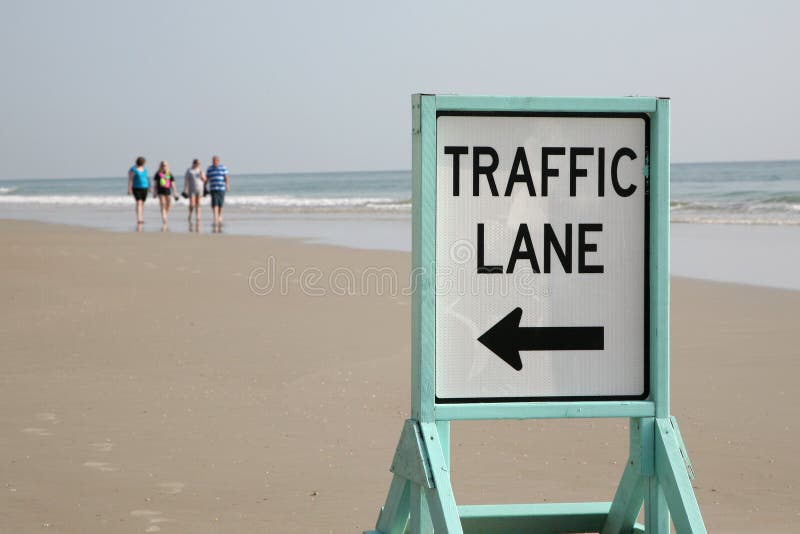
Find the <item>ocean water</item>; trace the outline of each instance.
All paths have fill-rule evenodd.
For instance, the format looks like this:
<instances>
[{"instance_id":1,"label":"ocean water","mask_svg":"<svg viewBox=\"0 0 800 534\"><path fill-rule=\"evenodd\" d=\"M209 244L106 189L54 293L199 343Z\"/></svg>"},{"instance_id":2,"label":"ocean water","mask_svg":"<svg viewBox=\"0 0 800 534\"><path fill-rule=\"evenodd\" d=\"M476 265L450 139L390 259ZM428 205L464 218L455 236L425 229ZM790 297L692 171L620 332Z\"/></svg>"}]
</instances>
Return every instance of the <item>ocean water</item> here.
<instances>
[{"instance_id":1,"label":"ocean water","mask_svg":"<svg viewBox=\"0 0 800 534\"><path fill-rule=\"evenodd\" d=\"M671 165L672 273L683 276L800 289L800 278L795 275L800 258L800 161L691 163ZM411 171L378 171L276 174L232 174L232 191L226 196L224 234L271 235L346 246L395 250L411 250ZM0 181L0 217L82 225L116 231L136 231L133 199L126 195L127 176L118 177L59 179L25 179ZM211 209L205 208L203 225L194 228L185 221L187 201L179 200L171 211L169 232L210 231ZM157 201L151 198L146 202L144 231L162 231Z\"/></svg>"},{"instance_id":2,"label":"ocean water","mask_svg":"<svg viewBox=\"0 0 800 534\"><path fill-rule=\"evenodd\" d=\"M680 223L800 225L800 161L767 161L762 162L713 163L695 164L673 164L671 168L671 221Z\"/></svg>"},{"instance_id":3,"label":"ocean water","mask_svg":"<svg viewBox=\"0 0 800 534\"><path fill-rule=\"evenodd\" d=\"M260 211L322 213L344 212L373 213L410 213L411 199L410 171L379 171L372 172L299 173L295 174L244 174L231 176L232 190L226 197L226 206L241 210ZM0 181L0 209L8 205L108 207L119 206L128 207L132 205L132 198L126 195L127 177L108 178L38 179ZM180 178L178 182L179 190L183 183ZM149 199L154 204L156 199Z\"/></svg>"},{"instance_id":4,"label":"ocean water","mask_svg":"<svg viewBox=\"0 0 800 534\"><path fill-rule=\"evenodd\" d=\"M678 223L800 225L800 161L673 164L671 170L671 220ZM411 208L411 176L409 171L379 171L373 172L298 173L294 174L245 174L232 176L233 191L226 197L226 206L239 211L257 213L304 213L311 215L342 213L366 215L409 215ZM99 208L104 207L131 207L132 199L126 195L127 177L102 178L0 180L0 211L10 206Z\"/></svg>"}]
</instances>

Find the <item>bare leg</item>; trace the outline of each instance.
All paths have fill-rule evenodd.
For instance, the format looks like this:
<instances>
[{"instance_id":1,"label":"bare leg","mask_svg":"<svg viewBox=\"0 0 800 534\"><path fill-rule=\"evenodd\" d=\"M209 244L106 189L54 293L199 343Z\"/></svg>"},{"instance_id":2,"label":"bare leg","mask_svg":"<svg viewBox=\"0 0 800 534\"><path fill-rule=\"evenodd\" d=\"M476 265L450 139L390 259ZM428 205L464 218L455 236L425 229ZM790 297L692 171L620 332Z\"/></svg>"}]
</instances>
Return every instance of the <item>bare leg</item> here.
<instances>
[{"instance_id":1,"label":"bare leg","mask_svg":"<svg viewBox=\"0 0 800 534\"><path fill-rule=\"evenodd\" d=\"M167 207L168 197L164 195L158 195L160 206L162 224L165 225L167 224L167 215L168 209Z\"/></svg>"},{"instance_id":2,"label":"bare leg","mask_svg":"<svg viewBox=\"0 0 800 534\"><path fill-rule=\"evenodd\" d=\"M200 215L201 197L198 193L197 195L193 195L194 202L195 206L196 220L199 224L200 219Z\"/></svg>"},{"instance_id":3,"label":"bare leg","mask_svg":"<svg viewBox=\"0 0 800 534\"><path fill-rule=\"evenodd\" d=\"M144 202L140 200L136 200L136 208L137 220L137 224L142 224L143 222L143 208Z\"/></svg>"}]
</instances>

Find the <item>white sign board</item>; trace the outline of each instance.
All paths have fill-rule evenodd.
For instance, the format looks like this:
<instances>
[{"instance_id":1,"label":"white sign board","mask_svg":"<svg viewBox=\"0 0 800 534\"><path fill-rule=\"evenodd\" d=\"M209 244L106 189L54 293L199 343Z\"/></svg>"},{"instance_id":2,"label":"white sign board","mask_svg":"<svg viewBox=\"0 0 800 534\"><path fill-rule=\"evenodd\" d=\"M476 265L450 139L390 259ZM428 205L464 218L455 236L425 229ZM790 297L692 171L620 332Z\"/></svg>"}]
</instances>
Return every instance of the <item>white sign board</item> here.
<instances>
[{"instance_id":1,"label":"white sign board","mask_svg":"<svg viewBox=\"0 0 800 534\"><path fill-rule=\"evenodd\" d=\"M436 209L436 348L435 369L437 402L472 402L645 398L648 389L647 222L646 168L648 120L642 115L475 114L442 112L437 118Z\"/></svg>"}]
</instances>

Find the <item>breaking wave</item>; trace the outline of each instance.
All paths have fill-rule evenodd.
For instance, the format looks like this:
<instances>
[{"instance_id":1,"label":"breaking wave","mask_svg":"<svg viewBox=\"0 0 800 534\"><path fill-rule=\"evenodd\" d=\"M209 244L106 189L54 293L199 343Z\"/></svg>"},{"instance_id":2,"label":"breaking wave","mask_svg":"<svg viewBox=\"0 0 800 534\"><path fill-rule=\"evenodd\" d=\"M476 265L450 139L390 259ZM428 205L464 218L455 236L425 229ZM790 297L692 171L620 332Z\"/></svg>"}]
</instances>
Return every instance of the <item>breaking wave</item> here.
<instances>
[{"instance_id":1,"label":"breaking wave","mask_svg":"<svg viewBox=\"0 0 800 534\"><path fill-rule=\"evenodd\" d=\"M316 198L266 195L229 195L225 199L226 205L254 209L262 208L266 209L300 211L360 211L403 212L411 210L411 200L375 197ZM0 204L104 207L125 206L132 204L132 197L121 195L112 196L84 195L15 195L3 190L16 188L1 188ZM203 202L209 202L209 196Z\"/></svg>"}]
</instances>

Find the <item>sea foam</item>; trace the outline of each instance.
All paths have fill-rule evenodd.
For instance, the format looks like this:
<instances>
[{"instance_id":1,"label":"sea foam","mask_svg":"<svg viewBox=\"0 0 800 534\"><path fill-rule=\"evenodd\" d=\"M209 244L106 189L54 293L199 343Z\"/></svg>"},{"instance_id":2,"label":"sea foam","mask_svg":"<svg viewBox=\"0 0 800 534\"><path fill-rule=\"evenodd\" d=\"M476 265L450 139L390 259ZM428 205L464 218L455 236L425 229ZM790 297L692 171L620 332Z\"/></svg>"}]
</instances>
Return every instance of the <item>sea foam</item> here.
<instances>
[{"instance_id":1,"label":"sea foam","mask_svg":"<svg viewBox=\"0 0 800 534\"><path fill-rule=\"evenodd\" d=\"M305 198L286 196L260 195L243 195L227 194L225 201L226 206L233 206L245 208L303 211L373 211L399 212L410 211L411 201L377 197L329 198ZM132 197L120 195L113 196L83 195L7 195L0 197L0 204L70 206L104 207L127 206L133 203ZM210 197L205 197L203 203L210 203ZM151 196L147 201L156 202ZM184 198L179 202L186 203Z\"/></svg>"}]
</instances>

